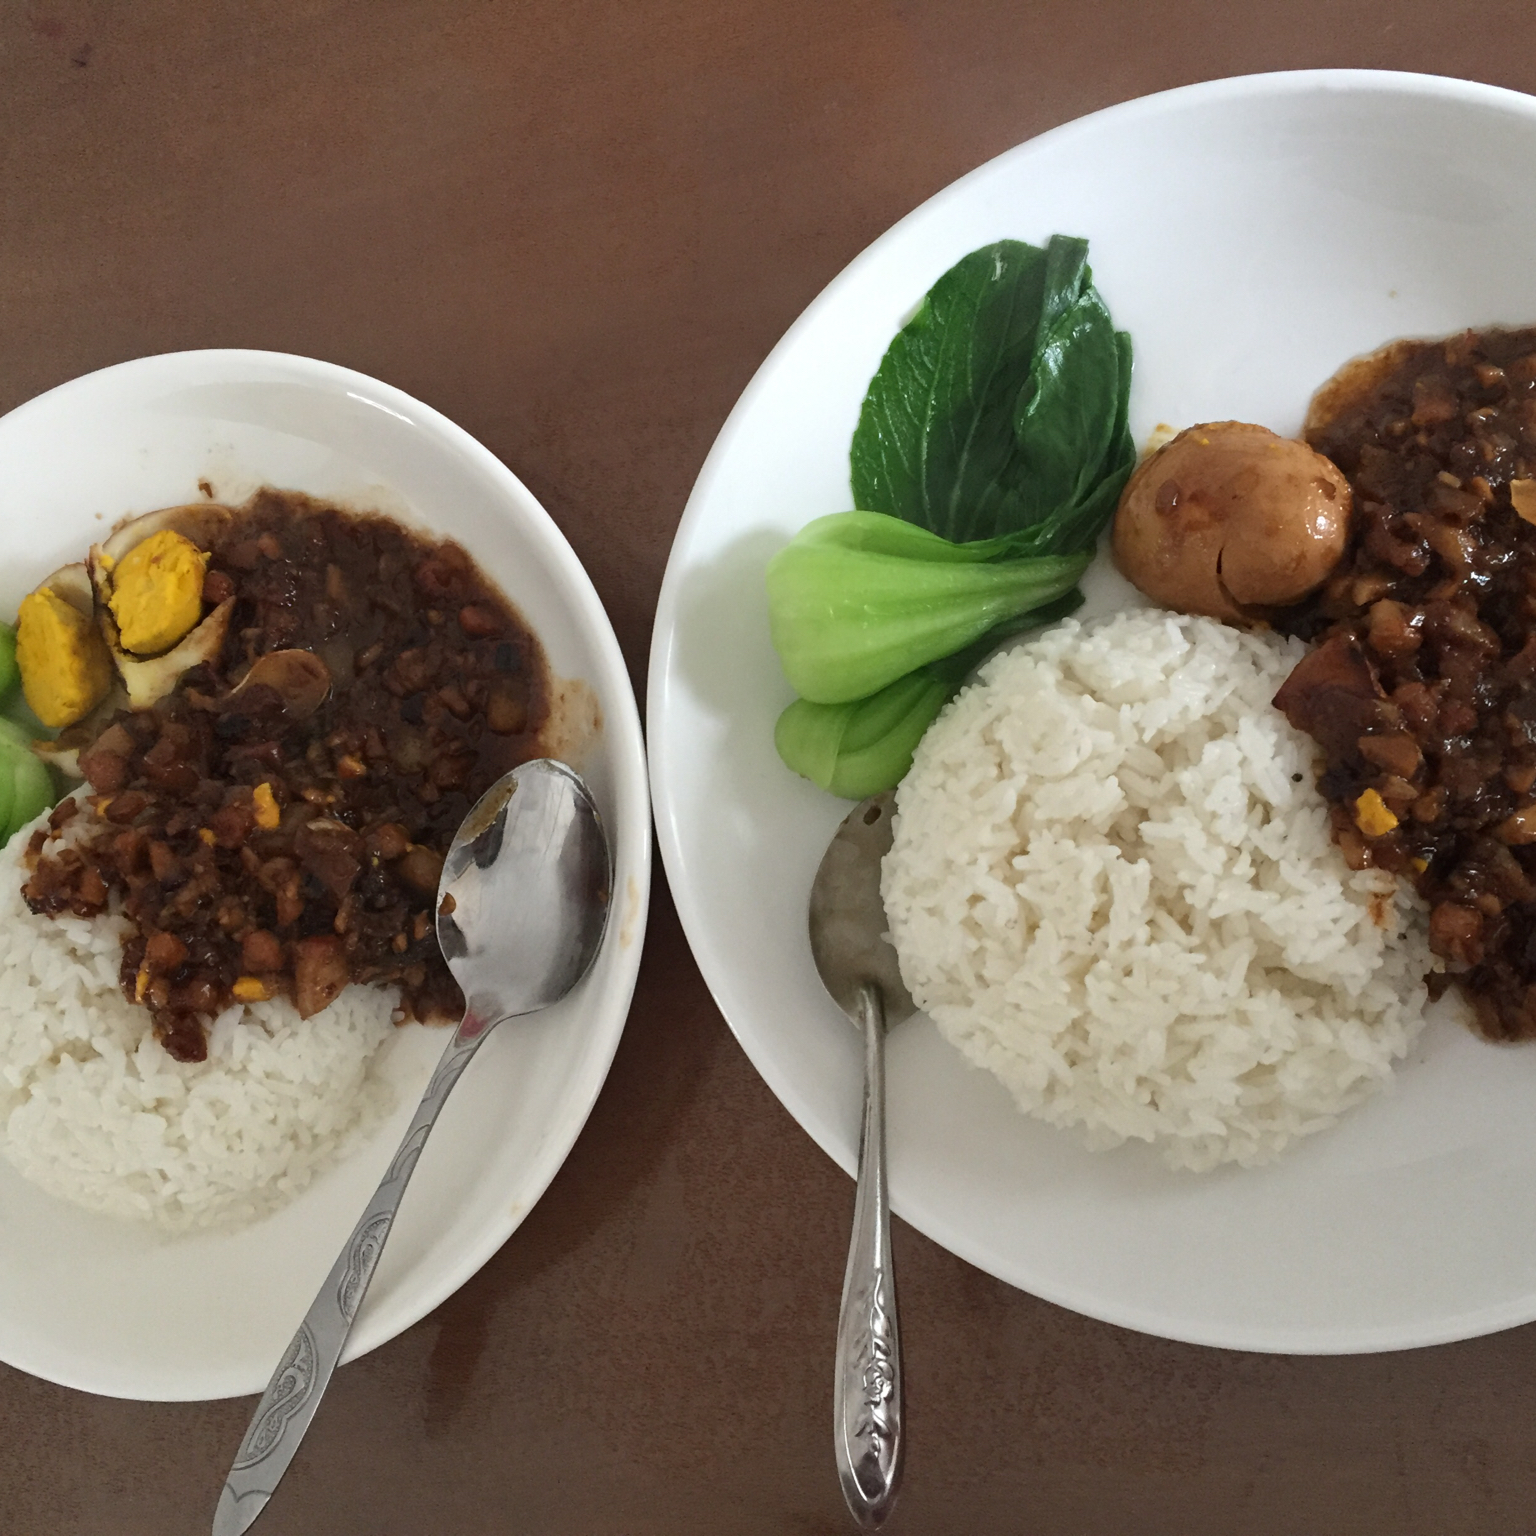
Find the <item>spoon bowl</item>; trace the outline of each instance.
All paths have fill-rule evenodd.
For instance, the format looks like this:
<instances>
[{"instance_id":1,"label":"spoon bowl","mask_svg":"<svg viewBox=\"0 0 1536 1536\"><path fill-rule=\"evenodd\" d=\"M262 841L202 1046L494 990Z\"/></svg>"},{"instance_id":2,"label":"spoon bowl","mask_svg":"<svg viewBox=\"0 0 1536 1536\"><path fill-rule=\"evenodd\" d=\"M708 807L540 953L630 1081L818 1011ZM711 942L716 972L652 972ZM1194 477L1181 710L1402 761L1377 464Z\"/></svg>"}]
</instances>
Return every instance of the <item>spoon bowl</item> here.
<instances>
[{"instance_id":1,"label":"spoon bowl","mask_svg":"<svg viewBox=\"0 0 1536 1536\"><path fill-rule=\"evenodd\" d=\"M880 866L892 843L895 795L888 791L860 803L842 822L824 854L811 890L809 920L811 944L818 974L833 999L855 1024L860 1023L860 991L870 983L880 986L887 1029L902 1022L918 1010L901 977L896 952L886 937L887 921L880 889Z\"/></svg>"},{"instance_id":2,"label":"spoon bowl","mask_svg":"<svg viewBox=\"0 0 1536 1536\"><path fill-rule=\"evenodd\" d=\"M468 813L453 841L440 876L437 923L439 945L472 1013L493 1021L537 1011L558 1001L582 978L597 953L605 928L612 890L609 848L596 809L582 780L563 763L542 759L523 765L497 782Z\"/></svg>"}]
</instances>

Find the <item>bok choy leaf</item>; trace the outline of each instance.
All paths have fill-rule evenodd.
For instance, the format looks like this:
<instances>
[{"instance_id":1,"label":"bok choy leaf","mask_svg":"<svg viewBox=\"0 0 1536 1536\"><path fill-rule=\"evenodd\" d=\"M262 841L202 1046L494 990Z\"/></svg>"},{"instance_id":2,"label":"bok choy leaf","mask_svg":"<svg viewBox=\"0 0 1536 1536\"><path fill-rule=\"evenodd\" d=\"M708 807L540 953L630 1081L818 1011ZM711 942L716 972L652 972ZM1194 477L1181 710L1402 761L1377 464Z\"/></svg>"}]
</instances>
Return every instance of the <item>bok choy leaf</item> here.
<instances>
[{"instance_id":1,"label":"bok choy leaf","mask_svg":"<svg viewBox=\"0 0 1536 1536\"><path fill-rule=\"evenodd\" d=\"M838 794L863 797L899 781L923 732L974 663L1010 633L1077 605L1075 589L1136 460L1127 420L1133 351L1093 285L1085 240L1055 235L1044 249L1016 241L1000 241L967 255L939 279L888 349L868 389L850 451L855 511L821 518L804 528L767 567L770 628L787 677L800 696L779 720L775 741L785 763Z\"/></svg>"},{"instance_id":2,"label":"bok choy leaf","mask_svg":"<svg viewBox=\"0 0 1536 1536\"><path fill-rule=\"evenodd\" d=\"M1099 529L1086 527L1072 514L1096 496L1105 478L1124 480L1135 461L1124 418L1132 368L1129 336L1117 332L1092 282L1085 240L1055 235L1045 249L1006 240L970 253L940 278L913 317L892 342L868 390L851 446L853 503L862 510L887 512L960 544L1032 530L1055 554L1092 544ZM1076 545L1056 537L1055 521L1063 521Z\"/></svg>"}]
</instances>

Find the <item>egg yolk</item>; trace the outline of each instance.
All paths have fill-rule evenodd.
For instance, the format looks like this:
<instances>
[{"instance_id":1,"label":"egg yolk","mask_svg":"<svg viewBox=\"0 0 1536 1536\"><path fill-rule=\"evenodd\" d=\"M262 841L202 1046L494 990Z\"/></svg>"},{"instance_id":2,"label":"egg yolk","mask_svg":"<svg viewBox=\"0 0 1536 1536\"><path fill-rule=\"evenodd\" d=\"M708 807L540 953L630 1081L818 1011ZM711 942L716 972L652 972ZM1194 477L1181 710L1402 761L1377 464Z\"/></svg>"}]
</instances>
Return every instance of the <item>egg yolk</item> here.
<instances>
[{"instance_id":1,"label":"egg yolk","mask_svg":"<svg viewBox=\"0 0 1536 1536\"><path fill-rule=\"evenodd\" d=\"M201 620L202 591L208 556L187 538L171 530L160 530L133 547L113 570L110 603L124 651L142 655L155 655L170 649Z\"/></svg>"},{"instance_id":2,"label":"egg yolk","mask_svg":"<svg viewBox=\"0 0 1536 1536\"><path fill-rule=\"evenodd\" d=\"M45 586L21 600L17 628L17 660L27 704L45 725L59 729L84 717L107 694L112 682L112 667L107 645L94 622Z\"/></svg>"}]
</instances>

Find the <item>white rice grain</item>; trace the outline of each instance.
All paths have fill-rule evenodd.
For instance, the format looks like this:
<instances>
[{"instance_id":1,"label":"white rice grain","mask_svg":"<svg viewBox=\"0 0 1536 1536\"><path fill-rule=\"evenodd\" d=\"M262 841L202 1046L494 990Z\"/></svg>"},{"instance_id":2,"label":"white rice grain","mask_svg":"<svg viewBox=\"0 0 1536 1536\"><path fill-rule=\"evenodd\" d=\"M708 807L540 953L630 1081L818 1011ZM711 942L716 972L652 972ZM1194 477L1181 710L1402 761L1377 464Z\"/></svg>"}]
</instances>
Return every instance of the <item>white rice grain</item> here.
<instances>
[{"instance_id":1,"label":"white rice grain","mask_svg":"<svg viewBox=\"0 0 1536 1536\"><path fill-rule=\"evenodd\" d=\"M17 833L0 853L0 1150L24 1176L59 1197L112 1217L142 1219L168 1231L250 1221L287 1202L377 1125L392 1104L391 1090L369 1070L380 1046L392 1033L397 990L349 986L327 1009L305 1021L286 999L228 1008L213 1024L207 1061L187 1064L172 1059L153 1037L148 1011L127 1002L117 982L125 920L108 914L93 920L35 916L20 895L30 828Z\"/></svg>"},{"instance_id":2,"label":"white rice grain","mask_svg":"<svg viewBox=\"0 0 1536 1536\"><path fill-rule=\"evenodd\" d=\"M1304 648L1270 633L1244 633L1206 619L1137 610L1088 627L1072 621L989 661L930 728L898 793L894 844L883 868L883 894L906 985L949 1042L1005 1084L1023 1109L1055 1125L1077 1127L1095 1149L1143 1139L1179 1168L1262 1163L1382 1087L1424 1024L1425 973L1435 967L1414 898L1384 871L1350 872L1329 834L1326 808L1314 784L1315 748L1270 703Z\"/></svg>"}]
</instances>

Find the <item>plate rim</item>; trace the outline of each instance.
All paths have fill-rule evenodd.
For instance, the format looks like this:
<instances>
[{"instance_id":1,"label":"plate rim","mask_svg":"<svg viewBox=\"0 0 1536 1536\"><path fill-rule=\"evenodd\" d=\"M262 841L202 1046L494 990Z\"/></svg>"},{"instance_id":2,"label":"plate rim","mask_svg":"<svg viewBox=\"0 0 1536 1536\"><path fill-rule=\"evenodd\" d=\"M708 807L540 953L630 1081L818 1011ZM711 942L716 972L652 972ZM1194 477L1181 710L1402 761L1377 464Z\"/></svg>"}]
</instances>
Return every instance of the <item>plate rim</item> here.
<instances>
[{"instance_id":1,"label":"plate rim","mask_svg":"<svg viewBox=\"0 0 1536 1536\"><path fill-rule=\"evenodd\" d=\"M1394 70L1326 68L1259 72L1201 81L1122 101L1059 124L995 154L936 191L887 228L837 271L793 320L761 361L724 420L697 474L669 552L653 626L646 682L646 733L654 818L661 861L679 920L710 995L758 1075L804 1133L848 1176L856 1176L856 1149L844 1149L806 1123L804 1102L784 1073L774 1069L724 1006L722 985L693 940L703 921L700 905L685 879L680 827L684 812L673 788L668 723L681 591L690 547L701 525L722 464L732 451L780 358L908 226L929 215L1002 162L1027 159L1110 122L1122 123L1231 99L1272 99L1315 91L1429 98L1494 109L1536 122L1536 95L1453 76ZM1536 1320L1536 1288L1526 1299L1446 1317L1436 1327L1307 1328L1303 1337L1260 1336L1241 1327L1172 1325L1112 1301L1086 1297L1019 1270L1007 1275L937 1211L925 1211L917 1221L898 1194L892 1208L906 1223L964 1261L1019 1290L1094 1320L1172 1341L1254 1353L1309 1355L1352 1355L1425 1347L1474 1338Z\"/></svg>"},{"instance_id":2,"label":"plate rim","mask_svg":"<svg viewBox=\"0 0 1536 1536\"><path fill-rule=\"evenodd\" d=\"M558 523L517 474L477 438L436 408L393 385L346 366L306 355L255 348L188 348L125 359L73 377L27 399L0 416L0 432L24 426L32 415L121 374L174 381L178 367L193 371L183 382L262 383L277 381L342 387L347 395L397 417L467 459L516 503L525 504L554 562L578 599L577 623L617 682L615 708L604 708L604 736L612 742L617 820L613 857L615 871L626 869L636 888L633 904L612 917L611 938L618 955L613 976L591 1014L613 1019L597 1043L590 1079L571 1099L565 1113L569 1134L553 1136L541 1145L527 1199L499 1207L505 1214L477 1229L475 1241L465 1245L440 1279L423 1287L393 1316L362 1310L340 1360L343 1365L382 1346L420 1322L473 1278L525 1221L567 1161L608 1078L632 1006L648 923L652 882L652 854L649 767L640 712L629 669L608 614L592 580ZM218 1401L261 1393L267 1381L209 1380L210 1391L185 1387L129 1392L35 1358L35 1352L9 1347L0 1359L17 1370L64 1387L124 1401L165 1402Z\"/></svg>"}]
</instances>

